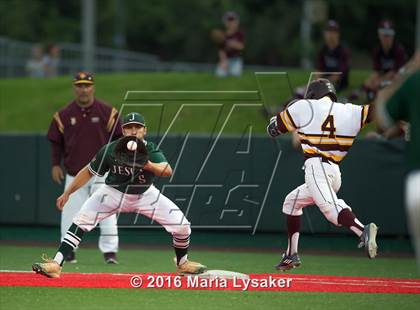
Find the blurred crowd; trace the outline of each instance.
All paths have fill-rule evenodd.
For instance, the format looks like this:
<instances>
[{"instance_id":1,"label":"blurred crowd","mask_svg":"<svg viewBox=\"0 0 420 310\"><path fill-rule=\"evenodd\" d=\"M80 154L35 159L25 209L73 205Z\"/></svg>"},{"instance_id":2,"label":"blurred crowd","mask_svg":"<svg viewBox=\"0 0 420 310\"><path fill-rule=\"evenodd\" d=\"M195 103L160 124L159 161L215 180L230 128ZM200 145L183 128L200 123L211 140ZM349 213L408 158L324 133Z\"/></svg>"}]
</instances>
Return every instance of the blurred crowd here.
<instances>
[{"instance_id":1,"label":"blurred crowd","mask_svg":"<svg viewBox=\"0 0 420 310\"><path fill-rule=\"evenodd\" d=\"M28 76L34 78L43 78L54 77L58 75L58 67L60 60L60 49L58 45L51 43L45 47L39 44L33 46L31 52L31 56L26 63L25 68Z\"/></svg>"},{"instance_id":2,"label":"blurred crowd","mask_svg":"<svg viewBox=\"0 0 420 310\"><path fill-rule=\"evenodd\" d=\"M379 90L390 83L408 60L408 55L403 45L396 40L396 32L392 21L384 20L379 23L377 30L378 36L378 42L372 46L371 56L372 72L362 85L351 92L348 99L353 100L372 101ZM339 93L349 88L349 75L351 67L351 50L342 40L338 21L329 20L323 30L323 44L316 56L315 65L318 72L313 78L323 77L332 81ZM242 56L245 49L245 33L240 27L240 19L237 13L230 11L224 14L222 20L225 30L215 29L210 34L212 41L216 44L218 60L215 73L218 77L235 76L241 76L243 68L243 60ZM300 87L295 90L294 98L302 98L305 92L305 87Z\"/></svg>"},{"instance_id":3,"label":"blurred crowd","mask_svg":"<svg viewBox=\"0 0 420 310\"><path fill-rule=\"evenodd\" d=\"M384 20L379 23L377 29L378 41L372 49L371 54L371 72L365 81L355 89L345 91L349 86L349 75L351 67L351 51L345 44L341 42L340 33L340 27L337 21L329 20L326 25L323 32L324 40L324 44L318 54L317 63L317 68L321 73L317 76L326 78L333 82L340 97L339 102L348 102L363 104L372 103L375 99L378 92L383 88L391 84L398 75L404 72L408 60L408 56L405 47L396 40L396 32L392 21L388 20ZM369 133L366 137L375 138L385 138L385 139L408 136L408 124L401 122L396 126L387 130L378 129ZM295 96L302 97L304 93L302 91Z\"/></svg>"},{"instance_id":4,"label":"blurred crowd","mask_svg":"<svg viewBox=\"0 0 420 310\"><path fill-rule=\"evenodd\" d=\"M323 29L323 45L317 52L314 60L315 68L318 72L313 78L324 77L333 82L339 94L344 91L351 101L360 100L372 101L379 90L390 83L408 60L408 56L405 47L396 40L396 32L392 21L384 20L380 22L377 29L378 37L378 42L372 44L371 59L372 72L362 85L348 94L349 80L352 53L350 49L342 39L339 22L334 20L328 20ZM236 12L227 11L222 18L223 29L212 29L210 36L217 50L217 62L214 74L219 77L240 76L243 71L243 55L246 49L245 33L240 24L240 17ZM31 55L26 64L27 75L34 78L40 78L53 77L57 75L60 61L60 49L58 45L51 43L45 46L38 44L32 47ZM298 87L295 91L294 98L304 97L305 87Z\"/></svg>"},{"instance_id":5,"label":"blurred crowd","mask_svg":"<svg viewBox=\"0 0 420 310\"><path fill-rule=\"evenodd\" d=\"M348 98L353 102L360 99L364 103L373 101L378 91L391 83L398 73L408 61L408 56L404 47L395 38L396 33L392 22L388 20L384 20L379 23L377 30L378 36L378 43L375 44L371 52L371 72L368 78L356 89L351 91ZM324 27L323 34L324 43L318 52L316 62L316 70L319 71L313 78L327 78L333 83L338 93L346 90L349 86L349 75L351 68L351 51L341 39L339 22L333 20L329 20ZM295 90L294 98L303 98L305 91L305 87L300 87Z\"/></svg>"},{"instance_id":6,"label":"blurred crowd","mask_svg":"<svg viewBox=\"0 0 420 310\"><path fill-rule=\"evenodd\" d=\"M379 23L377 29L378 41L372 44L371 59L371 72L365 81L354 89L349 89L350 81L350 74L352 63L352 54L351 50L342 39L339 21L329 20L323 28L323 44L317 52L314 61L316 72L311 79L322 77L329 79L334 85L342 102L347 101L366 104L373 101L378 91L392 82L399 72L404 70L404 66L409 59L405 48L396 38L396 32L392 21L384 20ZM243 55L246 49L245 33L241 27L239 14L228 10L222 17L223 29L213 29L209 35L215 45L217 52L217 63L215 69L216 77L241 76L243 71ZM52 43L45 46L38 44L32 48L31 55L26 64L27 75L34 78L45 78L57 76L60 59L60 49L58 45ZM306 90L306 86L296 87L293 95L288 101L299 98L303 98Z\"/></svg>"},{"instance_id":7,"label":"blurred crowd","mask_svg":"<svg viewBox=\"0 0 420 310\"><path fill-rule=\"evenodd\" d=\"M377 28L378 42L373 45L371 53L371 71L369 75L363 83L354 89L349 89L350 83L351 60L352 54L350 49L342 40L339 22L330 19L325 25L323 29L323 43L316 55L315 64L315 68L316 72L311 76L312 80L319 78L327 78L333 83L337 91L338 97L338 101L344 103L349 102L359 104L365 104L372 103L375 99L378 92L383 88L391 84L398 75L403 74L408 63L408 56L405 47L396 40L396 32L392 21L388 20L384 20L379 23ZM377 138L383 138L387 139L397 137L406 137L408 134L408 125L401 121L397 126L386 131L378 129L369 133L366 137ZM306 84L295 88L291 97L282 105L275 107L268 108L264 113L270 115L282 110L291 102L295 100L304 98L306 91Z\"/></svg>"}]
</instances>

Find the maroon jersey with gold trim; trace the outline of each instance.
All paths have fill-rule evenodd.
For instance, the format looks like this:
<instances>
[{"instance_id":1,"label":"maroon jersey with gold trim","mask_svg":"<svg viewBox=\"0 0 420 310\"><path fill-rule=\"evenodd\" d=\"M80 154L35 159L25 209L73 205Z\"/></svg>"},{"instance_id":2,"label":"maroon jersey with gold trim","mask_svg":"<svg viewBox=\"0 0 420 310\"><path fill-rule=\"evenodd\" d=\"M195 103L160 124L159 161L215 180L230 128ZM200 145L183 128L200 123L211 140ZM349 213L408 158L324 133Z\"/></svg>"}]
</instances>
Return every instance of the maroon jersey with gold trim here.
<instances>
[{"instance_id":1,"label":"maroon jersey with gold trim","mask_svg":"<svg viewBox=\"0 0 420 310\"><path fill-rule=\"evenodd\" d=\"M88 107L81 107L74 101L55 113L48 131L47 137L51 145L52 165L60 165L64 158L64 166L68 174L73 176L77 174L79 170L86 166L103 145L107 144L110 140L110 136L115 126L113 139L117 138L121 136L121 125L118 113L116 109L105 103L95 99L92 105Z\"/></svg>"},{"instance_id":2,"label":"maroon jersey with gold trim","mask_svg":"<svg viewBox=\"0 0 420 310\"><path fill-rule=\"evenodd\" d=\"M240 42L243 43L245 42L245 36L243 32L239 30L232 34L226 34L226 38L221 47L222 50L224 50L228 58L232 58L239 57L243 54L241 50L234 49L227 46L227 41L230 40L235 40Z\"/></svg>"}]
</instances>

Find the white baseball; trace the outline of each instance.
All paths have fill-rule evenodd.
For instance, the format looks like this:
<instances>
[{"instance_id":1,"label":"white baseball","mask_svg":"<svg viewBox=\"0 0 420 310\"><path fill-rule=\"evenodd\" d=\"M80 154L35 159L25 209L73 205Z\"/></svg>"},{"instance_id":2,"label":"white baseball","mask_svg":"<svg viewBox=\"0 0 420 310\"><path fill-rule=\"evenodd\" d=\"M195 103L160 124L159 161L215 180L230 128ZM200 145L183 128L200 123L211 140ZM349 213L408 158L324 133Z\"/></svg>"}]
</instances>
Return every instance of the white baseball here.
<instances>
[{"instance_id":1,"label":"white baseball","mask_svg":"<svg viewBox=\"0 0 420 310\"><path fill-rule=\"evenodd\" d=\"M136 141L132 140L128 142L127 143L127 149L131 151L135 151L137 149L137 145Z\"/></svg>"}]
</instances>

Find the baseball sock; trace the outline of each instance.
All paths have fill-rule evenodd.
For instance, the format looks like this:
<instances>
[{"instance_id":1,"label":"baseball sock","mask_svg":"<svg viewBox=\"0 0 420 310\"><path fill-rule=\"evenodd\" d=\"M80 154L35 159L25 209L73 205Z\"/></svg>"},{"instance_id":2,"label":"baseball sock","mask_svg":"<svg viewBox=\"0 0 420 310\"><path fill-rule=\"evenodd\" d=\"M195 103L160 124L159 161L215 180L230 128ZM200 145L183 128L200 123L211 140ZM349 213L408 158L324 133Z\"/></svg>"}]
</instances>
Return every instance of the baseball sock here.
<instances>
[{"instance_id":1,"label":"baseball sock","mask_svg":"<svg viewBox=\"0 0 420 310\"><path fill-rule=\"evenodd\" d=\"M300 216L295 216L287 215L287 219L288 239L288 246L287 250L286 255L292 255L298 252L298 243L300 232L299 234L300 226Z\"/></svg>"},{"instance_id":2,"label":"baseball sock","mask_svg":"<svg viewBox=\"0 0 420 310\"><path fill-rule=\"evenodd\" d=\"M187 259L187 254L190 241L190 237L188 235L187 237L183 236L179 237L173 236L173 245L175 252L177 261L177 265L180 265L184 263Z\"/></svg>"},{"instance_id":3,"label":"baseball sock","mask_svg":"<svg viewBox=\"0 0 420 310\"><path fill-rule=\"evenodd\" d=\"M64 262L64 259L73 251L77 248L81 241L81 239L84 233L84 231L79 227L76 224L72 223L63 240L54 258L54 260L62 266Z\"/></svg>"},{"instance_id":4,"label":"baseball sock","mask_svg":"<svg viewBox=\"0 0 420 310\"><path fill-rule=\"evenodd\" d=\"M338 218L337 220L340 225L347 227L351 230L358 236L360 237L362 234L364 229L364 225L357 219L353 212L346 208L342 210L341 210L339 214L338 213Z\"/></svg>"}]
</instances>

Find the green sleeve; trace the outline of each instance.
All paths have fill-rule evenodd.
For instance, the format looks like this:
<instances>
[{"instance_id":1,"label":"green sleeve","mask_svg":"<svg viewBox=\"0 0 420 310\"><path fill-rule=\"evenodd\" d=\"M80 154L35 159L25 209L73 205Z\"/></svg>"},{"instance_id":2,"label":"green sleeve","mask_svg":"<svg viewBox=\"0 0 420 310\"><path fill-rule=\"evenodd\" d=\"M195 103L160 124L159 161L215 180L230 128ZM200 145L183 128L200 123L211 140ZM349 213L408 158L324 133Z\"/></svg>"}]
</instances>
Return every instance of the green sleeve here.
<instances>
[{"instance_id":1,"label":"green sleeve","mask_svg":"<svg viewBox=\"0 0 420 310\"><path fill-rule=\"evenodd\" d=\"M409 106L408 108L409 101L407 97L411 92L412 94L411 90L414 90L412 83L413 80L411 76L409 79L404 82L401 86L388 100L385 107L387 113L391 119L395 122L401 120L408 121L408 116Z\"/></svg>"},{"instance_id":2,"label":"green sleeve","mask_svg":"<svg viewBox=\"0 0 420 310\"><path fill-rule=\"evenodd\" d=\"M90 172L95 175L99 176L103 176L109 169L108 157L107 146L109 145L106 145L102 147L91 161L88 166Z\"/></svg>"},{"instance_id":3,"label":"green sleeve","mask_svg":"<svg viewBox=\"0 0 420 310\"><path fill-rule=\"evenodd\" d=\"M154 163L158 163L167 162L167 160L165 156L161 150L153 143L149 142L148 145L149 156L149 160Z\"/></svg>"}]
</instances>

